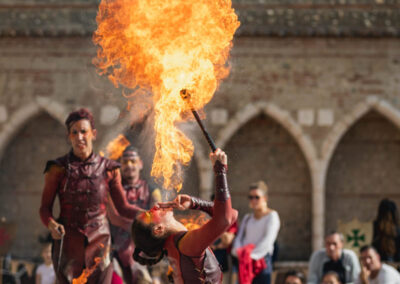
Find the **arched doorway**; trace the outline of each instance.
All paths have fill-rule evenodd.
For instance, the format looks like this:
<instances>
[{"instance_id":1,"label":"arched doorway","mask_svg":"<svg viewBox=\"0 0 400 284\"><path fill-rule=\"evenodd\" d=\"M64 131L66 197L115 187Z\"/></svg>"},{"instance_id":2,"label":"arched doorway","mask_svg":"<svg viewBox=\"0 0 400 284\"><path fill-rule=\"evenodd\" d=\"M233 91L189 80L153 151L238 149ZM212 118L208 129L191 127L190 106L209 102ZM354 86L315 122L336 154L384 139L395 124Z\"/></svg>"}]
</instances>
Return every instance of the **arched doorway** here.
<instances>
[{"instance_id":1,"label":"arched doorway","mask_svg":"<svg viewBox=\"0 0 400 284\"><path fill-rule=\"evenodd\" d=\"M237 131L226 145L225 150L229 157L229 171L228 178L232 194L233 206L238 209L241 218L248 212L247 188L250 183L259 180L265 180L269 187L269 203L270 207L277 210L281 219L281 228L278 239L280 248L279 255L279 260L307 260L311 250L311 183L309 170L305 158L298 145L286 129L269 117L263 114L259 114L250 120Z\"/></svg>"},{"instance_id":2,"label":"arched doorway","mask_svg":"<svg viewBox=\"0 0 400 284\"><path fill-rule=\"evenodd\" d=\"M25 126L23 126L11 141L4 152L0 165L0 217L5 218L7 222L15 223L17 227L16 236L9 251L16 257L30 258L39 256L40 248L39 237L47 233L47 230L41 222L39 215L39 209L44 181L43 171L47 160L56 158L66 153L69 147L66 141L66 135L65 128L56 120L46 113L40 113L29 120Z\"/></svg>"},{"instance_id":3,"label":"arched doorway","mask_svg":"<svg viewBox=\"0 0 400 284\"><path fill-rule=\"evenodd\" d=\"M395 125L379 113L375 111L369 111L348 129L340 141L332 157L328 170L326 182L326 232L337 229L337 221L347 222L355 218L365 222L371 221L376 217L378 204L382 198L388 197L400 204L400 177L398 173L400 162L400 131Z\"/></svg>"}]
</instances>

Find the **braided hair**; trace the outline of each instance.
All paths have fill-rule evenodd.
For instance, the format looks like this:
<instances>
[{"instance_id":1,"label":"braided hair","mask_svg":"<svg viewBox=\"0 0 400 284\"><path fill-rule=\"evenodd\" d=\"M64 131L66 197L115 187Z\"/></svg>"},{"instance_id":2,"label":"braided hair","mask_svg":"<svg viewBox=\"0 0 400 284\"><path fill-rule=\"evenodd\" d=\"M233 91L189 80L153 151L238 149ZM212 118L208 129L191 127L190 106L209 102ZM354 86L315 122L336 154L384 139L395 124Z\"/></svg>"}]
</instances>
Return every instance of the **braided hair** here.
<instances>
[{"instance_id":1,"label":"braided hair","mask_svg":"<svg viewBox=\"0 0 400 284\"><path fill-rule=\"evenodd\" d=\"M166 254L166 250L164 250L164 244L168 236L159 237L155 237L152 232L154 224L145 224L136 219L135 220L132 225L132 238L135 245L135 250L133 254L133 259L143 265L153 265L159 262Z\"/></svg>"}]
</instances>

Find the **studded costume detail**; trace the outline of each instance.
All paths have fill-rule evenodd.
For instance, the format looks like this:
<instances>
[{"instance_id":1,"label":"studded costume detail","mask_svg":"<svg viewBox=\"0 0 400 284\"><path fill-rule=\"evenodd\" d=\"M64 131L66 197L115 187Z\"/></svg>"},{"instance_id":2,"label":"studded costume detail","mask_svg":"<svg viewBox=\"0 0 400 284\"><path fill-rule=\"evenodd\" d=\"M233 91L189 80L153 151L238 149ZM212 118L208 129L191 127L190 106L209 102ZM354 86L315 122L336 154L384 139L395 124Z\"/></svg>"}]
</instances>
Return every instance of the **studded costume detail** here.
<instances>
[{"instance_id":1,"label":"studded costume detail","mask_svg":"<svg viewBox=\"0 0 400 284\"><path fill-rule=\"evenodd\" d=\"M110 233L109 226L106 216L106 204L109 193L119 213L125 217L133 220L140 208L128 204L123 192L119 170L119 164L114 161L104 158L92 153L87 160L82 161L71 153L54 160L47 162L45 170L46 176L40 211L40 215L43 223L48 226L49 220L53 218L52 209L57 194L60 201L60 215L57 221L64 226L66 233L64 241L61 263L58 263L58 258L60 246L60 241L54 241L53 252L53 262L56 270L61 264L57 277L58 283L70 283L72 279L78 277L84 268L92 267L95 262L95 258L100 257L102 260L95 272L90 277L87 283L110 283L112 272L109 256L110 242Z\"/></svg>"}]
</instances>

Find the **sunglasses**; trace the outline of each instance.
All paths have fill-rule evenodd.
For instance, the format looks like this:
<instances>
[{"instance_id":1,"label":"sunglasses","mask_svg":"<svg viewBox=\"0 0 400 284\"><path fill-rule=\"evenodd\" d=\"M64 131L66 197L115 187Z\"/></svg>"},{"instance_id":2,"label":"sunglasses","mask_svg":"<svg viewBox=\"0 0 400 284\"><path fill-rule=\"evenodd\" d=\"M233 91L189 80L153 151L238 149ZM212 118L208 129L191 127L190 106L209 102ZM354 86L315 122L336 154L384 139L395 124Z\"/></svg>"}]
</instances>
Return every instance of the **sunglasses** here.
<instances>
[{"instance_id":1,"label":"sunglasses","mask_svg":"<svg viewBox=\"0 0 400 284\"><path fill-rule=\"evenodd\" d=\"M248 199L251 200L256 199L254 200L259 200L261 197L257 195L248 195Z\"/></svg>"}]
</instances>

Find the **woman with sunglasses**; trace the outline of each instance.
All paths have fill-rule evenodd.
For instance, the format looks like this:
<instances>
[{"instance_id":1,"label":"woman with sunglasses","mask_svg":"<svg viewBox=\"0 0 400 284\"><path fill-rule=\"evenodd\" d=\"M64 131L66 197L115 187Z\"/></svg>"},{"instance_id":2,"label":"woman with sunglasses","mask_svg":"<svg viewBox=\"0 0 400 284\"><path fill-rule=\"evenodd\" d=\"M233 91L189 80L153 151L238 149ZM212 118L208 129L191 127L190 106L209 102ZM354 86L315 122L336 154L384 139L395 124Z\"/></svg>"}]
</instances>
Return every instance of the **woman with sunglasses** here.
<instances>
[{"instance_id":1,"label":"woman with sunglasses","mask_svg":"<svg viewBox=\"0 0 400 284\"><path fill-rule=\"evenodd\" d=\"M254 246L250 253L251 260L257 262L265 260L266 267L253 278L252 283L256 284L260 283L267 284L271 283L272 267L272 256L274 249L274 243L277 237L280 227L280 221L278 213L268 207L268 190L267 186L263 181L259 181L250 185L248 192L249 206L252 211L253 212L244 216L240 226L238 234L233 243L232 254L239 258L239 276L241 278L240 273L244 273L240 268L241 267L240 263L246 261L242 252L250 245Z\"/></svg>"},{"instance_id":2,"label":"woman with sunglasses","mask_svg":"<svg viewBox=\"0 0 400 284\"><path fill-rule=\"evenodd\" d=\"M214 167L215 179L215 197L214 202L206 201L186 195L178 195L173 202L160 203L149 211L139 214L132 226L132 237L136 246L133 259L144 265L153 265L162 259L166 254L173 269L173 275L174 283L179 284L188 283L192 284L217 283L222 283L222 274L218 263L209 246L236 221L237 211L232 208L230 196L226 178L227 156L218 148L214 153L209 154ZM171 208L176 208L182 210L192 209L201 210L211 215L213 217L198 229L188 231L183 224L176 220Z\"/></svg>"}]
</instances>

